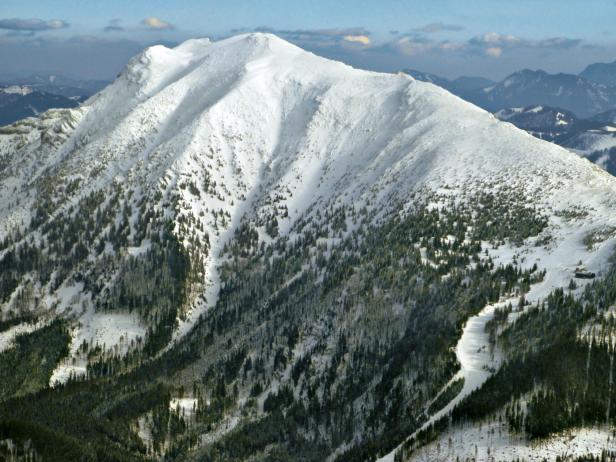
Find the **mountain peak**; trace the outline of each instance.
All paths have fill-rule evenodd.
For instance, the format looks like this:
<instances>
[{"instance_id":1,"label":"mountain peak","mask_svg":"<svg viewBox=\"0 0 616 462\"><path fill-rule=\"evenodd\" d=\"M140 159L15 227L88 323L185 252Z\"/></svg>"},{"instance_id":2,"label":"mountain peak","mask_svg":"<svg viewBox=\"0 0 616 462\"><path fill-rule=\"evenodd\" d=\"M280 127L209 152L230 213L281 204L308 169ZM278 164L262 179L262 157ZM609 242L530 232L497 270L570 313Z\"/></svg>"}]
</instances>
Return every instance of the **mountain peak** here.
<instances>
[{"instance_id":1,"label":"mountain peak","mask_svg":"<svg viewBox=\"0 0 616 462\"><path fill-rule=\"evenodd\" d=\"M455 343L464 325L481 334L480 357L493 356L488 344L491 301L540 303L555 289L567 287L580 264L600 277L614 244L616 180L596 166L555 145L543 142L436 86L399 75L363 71L308 53L270 34L247 34L215 42L194 39L172 48L156 45L133 59L119 78L78 109L52 112L0 132L0 308L33 335L32 351L53 351L44 363L33 353L23 369L38 376L33 391L80 377L84 382L11 404L13 394L3 395L6 415L78 418L101 425L101 452L111 445L143 459L143 447L118 434L139 425L139 435L152 435L184 420L158 419L181 406L191 427L184 435L198 444L151 436L152 445L190 451L196 460L221 448L215 439L230 437L252 424L273 425L268 416L303 408L289 435L323 435L322 428L336 440L303 441L300 448L322 448L313 459L323 460L359 436L370 443L383 440L379 452L404 438L411 429L405 425L389 435L390 412L415 408L414 422L423 422L444 384L453 386L453 405L486 380L497 362L475 362L478 342L458 350ZM328 422L350 422L347 432L330 431ZM453 351L460 360L463 384L452 367ZM408 375L417 364L439 372ZM466 374L467 358L482 375ZM414 393L398 397L399 383ZM22 379L8 385L21 394ZM135 413L118 420L134 404ZM262 449L265 456L271 445L267 438ZM376 434L366 418L374 416ZM65 404L55 398L71 393ZM299 459L281 451L284 460ZM77 419L63 428L78 428ZM104 397L103 406L90 406Z\"/></svg>"},{"instance_id":2,"label":"mountain peak","mask_svg":"<svg viewBox=\"0 0 616 462\"><path fill-rule=\"evenodd\" d=\"M148 48L130 60L120 77L124 80L128 80L139 97L149 97L175 81L191 76L198 79L198 73L203 76L200 80L207 77L211 69L229 72L230 78L258 68L276 70L282 73L298 68L298 64L311 62L303 67L302 72L315 76L319 73L329 74L335 68L337 73L344 68L351 69L349 66L317 56L290 43L271 33L254 32L235 36L213 42L208 39L191 39L173 48L157 45Z\"/></svg>"}]
</instances>

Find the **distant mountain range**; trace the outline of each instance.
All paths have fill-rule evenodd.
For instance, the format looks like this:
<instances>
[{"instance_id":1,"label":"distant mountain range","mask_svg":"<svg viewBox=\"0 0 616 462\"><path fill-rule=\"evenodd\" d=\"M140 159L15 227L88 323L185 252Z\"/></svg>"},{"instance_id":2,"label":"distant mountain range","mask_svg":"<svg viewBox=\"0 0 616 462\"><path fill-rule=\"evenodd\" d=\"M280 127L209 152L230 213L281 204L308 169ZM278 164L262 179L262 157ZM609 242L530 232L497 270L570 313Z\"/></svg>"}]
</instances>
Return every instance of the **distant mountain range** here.
<instances>
[{"instance_id":1,"label":"distant mountain range","mask_svg":"<svg viewBox=\"0 0 616 462\"><path fill-rule=\"evenodd\" d=\"M403 71L419 80L426 81L436 84L465 99L491 112L513 107L525 107L533 105L542 105L562 108L575 113L578 117L587 118L616 108L616 85L602 83L610 81L610 66L616 67L615 63L591 65L578 75L560 73L550 74L541 70L523 70L510 75L500 82L491 82L486 79L474 77L463 77L452 81L435 75L413 70ZM612 76L616 80L616 69ZM592 76L594 80L587 77Z\"/></svg>"},{"instance_id":2,"label":"distant mountain range","mask_svg":"<svg viewBox=\"0 0 616 462\"><path fill-rule=\"evenodd\" d=\"M470 95L466 95L469 100L490 111L496 111L508 107L526 106L537 104L558 107L571 111L580 117L589 117L616 107L616 87L611 87L586 80L582 77L570 74L549 74L543 71L524 70L513 74L497 84L480 89Z\"/></svg>"},{"instance_id":3,"label":"distant mountain range","mask_svg":"<svg viewBox=\"0 0 616 462\"><path fill-rule=\"evenodd\" d=\"M8 125L24 118L29 117L36 116L49 109L54 108L73 108L79 105L79 99L71 99L61 95L38 91L33 91L26 88L20 92L14 91L15 86L0 88L0 126Z\"/></svg>"},{"instance_id":4,"label":"distant mountain range","mask_svg":"<svg viewBox=\"0 0 616 462\"><path fill-rule=\"evenodd\" d=\"M608 86L616 86L616 61L609 63L597 63L587 66L579 75L587 80Z\"/></svg>"},{"instance_id":5,"label":"distant mountain range","mask_svg":"<svg viewBox=\"0 0 616 462\"><path fill-rule=\"evenodd\" d=\"M513 108L501 109L493 114L501 120L509 122L539 138L560 144L565 144L573 136L581 132L593 131L598 132L612 132L616 130L613 123L609 122L605 122L595 119L585 119L579 118L571 112L563 109L547 106L535 105L522 108Z\"/></svg>"},{"instance_id":6,"label":"distant mountain range","mask_svg":"<svg viewBox=\"0 0 616 462\"><path fill-rule=\"evenodd\" d=\"M595 120L600 122L609 123L616 123L616 109L613 109L596 115L591 118L591 120Z\"/></svg>"},{"instance_id":7,"label":"distant mountain range","mask_svg":"<svg viewBox=\"0 0 616 462\"><path fill-rule=\"evenodd\" d=\"M452 93L473 102L473 95L483 89L494 85L495 82L486 78L474 76L463 76L459 77L454 80L450 80L440 76L433 74L411 69L406 69L402 71L418 80L432 83L448 90Z\"/></svg>"},{"instance_id":8,"label":"distant mountain range","mask_svg":"<svg viewBox=\"0 0 616 462\"><path fill-rule=\"evenodd\" d=\"M547 106L540 106L538 105L521 108L508 108L497 111L494 115L501 120L510 122L516 126L525 130L537 137L549 141L556 141L560 138L573 130L578 128L583 129L587 126L584 119L579 119L572 112ZM591 125L597 125L601 123L596 122Z\"/></svg>"},{"instance_id":9,"label":"distant mountain range","mask_svg":"<svg viewBox=\"0 0 616 462\"><path fill-rule=\"evenodd\" d=\"M87 80L75 79L61 75L47 74L34 74L20 78L4 79L0 80L0 84L28 86L31 90L56 94L70 98L82 97L88 97L103 89L110 82L103 80Z\"/></svg>"},{"instance_id":10,"label":"distant mountain range","mask_svg":"<svg viewBox=\"0 0 616 462\"><path fill-rule=\"evenodd\" d=\"M32 75L27 77L0 82L0 126L7 125L27 117L35 116L51 108L73 108L106 86L108 82L96 80L78 80L56 75Z\"/></svg>"}]
</instances>

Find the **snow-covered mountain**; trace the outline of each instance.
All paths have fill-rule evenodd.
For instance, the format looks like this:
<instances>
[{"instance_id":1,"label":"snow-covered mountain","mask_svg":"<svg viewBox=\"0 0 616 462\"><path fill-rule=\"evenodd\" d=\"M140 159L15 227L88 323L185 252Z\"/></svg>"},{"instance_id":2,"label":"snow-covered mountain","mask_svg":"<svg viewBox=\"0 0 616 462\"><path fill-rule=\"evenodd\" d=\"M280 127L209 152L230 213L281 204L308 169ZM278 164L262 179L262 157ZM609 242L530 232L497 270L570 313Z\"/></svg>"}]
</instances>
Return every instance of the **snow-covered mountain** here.
<instances>
[{"instance_id":1,"label":"snow-covered mountain","mask_svg":"<svg viewBox=\"0 0 616 462\"><path fill-rule=\"evenodd\" d=\"M447 79L434 74L429 73L412 69L404 69L402 72L409 75L415 79L424 82L432 83L436 85L446 89L450 91L453 87L453 82Z\"/></svg>"},{"instance_id":2,"label":"snow-covered mountain","mask_svg":"<svg viewBox=\"0 0 616 462\"><path fill-rule=\"evenodd\" d=\"M511 123L538 138L561 145L589 159L612 174L616 174L615 134L614 110L611 109L588 118L580 118L572 111L580 111L580 105L585 106L581 113L586 112L588 108L613 107L614 103L610 98L615 89L592 81L583 79L583 75L578 76L562 74L553 75L540 71L523 71L514 74L501 82L482 85L479 79L471 79L470 86L456 84L460 79L450 81L433 74L409 70L405 72L419 80L437 85L468 101L490 110L498 109L494 113L497 118ZM530 101L535 104L519 107L506 107L511 103L526 103ZM547 105L545 101L569 107L569 110ZM558 90L554 92L555 84L560 81ZM593 102L598 99L602 101L598 106ZM575 82L576 89L572 89L571 82ZM493 92L500 94L494 97ZM582 87L587 89L579 91Z\"/></svg>"},{"instance_id":3,"label":"snow-covered mountain","mask_svg":"<svg viewBox=\"0 0 616 462\"><path fill-rule=\"evenodd\" d=\"M577 155L534 137L438 87L407 76L363 71L313 55L270 34L246 34L219 41L190 40L175 48L153 46L131 60L117 80L78 108L57 110L0 129L0 296L2 317L0 374L12 353L37 361L37 347L46 352L44 364L22 376L18 366L3 386L3 394L17 399L0 404L0 414L20 422L22 433L2 433L13 439L43 425L68 438L49 438L81 454L104 453L113 441L114 460L128 460L135 455L182 454L184 458L223 460L276 457L290 461L311 453L312 460L371 460L392 450L440 410L461 403L522 348L510 350L497 342L512 322L562 288L580 293L591 277L609 275L616 225L616 179ZM460 338L472 346L496 315L500 321L489 348L501 357L480 374L470 373ZM531 304L509 318L494 307L524 294ZM56 387L31 399L22 395L49 386ZM469 318L476 330L462 330Z\"/></svg>"}]
</instances>

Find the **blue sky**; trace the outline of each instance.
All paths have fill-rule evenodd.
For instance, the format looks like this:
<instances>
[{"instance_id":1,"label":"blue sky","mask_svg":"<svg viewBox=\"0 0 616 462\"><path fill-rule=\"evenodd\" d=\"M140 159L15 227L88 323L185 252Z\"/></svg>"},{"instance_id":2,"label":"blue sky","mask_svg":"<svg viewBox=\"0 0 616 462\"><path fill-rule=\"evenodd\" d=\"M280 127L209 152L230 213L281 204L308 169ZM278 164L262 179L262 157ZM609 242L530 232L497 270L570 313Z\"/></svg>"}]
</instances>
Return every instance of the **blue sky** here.
<instances>
[{"instance_id":1,"label":"blue sky","mask_svg":"<svg viewBox=\"0 0 616 462\"><path fill-rule=\"evenodd\" d=\"M387 71L414 68L450 77L462 75L481 75L496 79L522 68L542 68L549 71L578 72L590 62L616 60L616 33L613 22L616 17L616 0L433 0L429 1L393 0L314 0L310 1L256 0L199 1L195 0L106 0L2 0L0 13L0 74L14 74L49 71L90 78L112 78L129 58L145 46L157 43L172 45L190 37L203 36L218 38L245 31L262 30L273 32L305 48L359 67Z\"/></svg>"}]
</instances>

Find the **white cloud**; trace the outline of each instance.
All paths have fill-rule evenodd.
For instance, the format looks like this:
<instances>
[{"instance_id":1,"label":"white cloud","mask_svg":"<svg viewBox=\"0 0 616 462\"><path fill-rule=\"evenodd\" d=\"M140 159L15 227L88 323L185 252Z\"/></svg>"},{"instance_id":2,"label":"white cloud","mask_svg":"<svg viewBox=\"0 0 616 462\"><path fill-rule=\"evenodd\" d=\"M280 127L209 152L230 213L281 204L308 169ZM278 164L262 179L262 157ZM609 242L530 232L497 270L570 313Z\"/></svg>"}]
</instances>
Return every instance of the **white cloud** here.
<instances>
[{"instance_id":1,"label":"white cloud","mask_svg":"<svg viewBox=\"0 0 616 462\"><path fill-rule=\"evenodd\" d=\"M258 32L262 32L273 33L288 40L294 41L300 44L318 44L323 46L332 45L338 45L342 42L346 42L359 43L366 46L371 44L370 32L363 27L343 28L317 29L276 29L264 26L254 29Z\"/></svg>"},{"instance_id":2,"label":"white cloud","mask_svg":"<svg viewBox=\"0 0 616 462\"><path fill-rule=\"evenodd\" d=\"M430 42L415 41L410 37L406 36L401 38L394 43L394 47L401 53L405 55L410 56L421 54L430 51L434 49L434 43Z\"/></svg>"},{"instance_id":3,"label":"white cloud","mask_svg":"<svg viewBox=\"0 0 616 462\"><path fill-rule=\"evenodd\" d=\"M499 34L495 32L492 32L477 36L470 39L469 44L479 46L506 48L534 48L557 49L568 49L578 46L582 40L563 37L555 37L538 40L525 39L508 34Z\"/></svg>"},{"instance_id":4,"label":"white cloud","mask_svg":"<svg viewBox=\"0 0 616 462\"><path fill-rule=\"evenodd\" d=\"M145 18L141 23L146 26L150 29L157 30L169 30L175 27L171 24L156 17L152 17Z\"/></svg>"},{"instance_id":5,"label":"white cloud","mask_svg":"<svg viewBox=\"0 0 616 462\"><path fill-rule=\"evenodd\" d=\"M345 35L343 38L344 41L350 42L357 43L367 46L371 44L371 42L370 38L366 35Z\"/></svg>"},{"instance_id":6,"label":"white cloud","mask_svg":"<svg viewBox=\"0 0 616 462\"><path fill-rule=\"evenodd\" d=\"M394 48L404 55L410 56L439 51L446 52L454 52L463 50L467 47L467 43L463 42L445 41L433 41L424 39L416 38L409 36L404 36L393 43Z\"/></svg>"},{"instance_id":7,"label":"white cloud","mask_svg":"<svg viewBox=\"0 0 616 462\"><path fill-rule=\"evenodd\" d=\"M464 49L468 47L466 43L459 42L447 41L446 42L442 42L439 44L439 48L444 51L459 51Z\"/></svg>"},{"instance_id":8,"label":"white cloud","mask_svg":"<svg viewBox=\"0 0 616 462\"><path fill-rule=\"evenodd\" d=\"M534 49L555 50L570 49L581 45L581 40L559 37L537 40L525 39L509 34L501 34L494 32L475 36L466 40L434 40L429 37L416 34L407 34L388 43L385 47L392 49L401 54L407 56L424 55L438 53L466 53L487 56L493 58L498 58L509 51L519 49Z\"/></svg>"}]
</instances>

